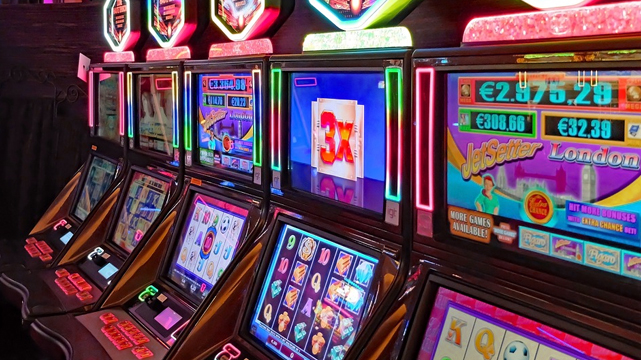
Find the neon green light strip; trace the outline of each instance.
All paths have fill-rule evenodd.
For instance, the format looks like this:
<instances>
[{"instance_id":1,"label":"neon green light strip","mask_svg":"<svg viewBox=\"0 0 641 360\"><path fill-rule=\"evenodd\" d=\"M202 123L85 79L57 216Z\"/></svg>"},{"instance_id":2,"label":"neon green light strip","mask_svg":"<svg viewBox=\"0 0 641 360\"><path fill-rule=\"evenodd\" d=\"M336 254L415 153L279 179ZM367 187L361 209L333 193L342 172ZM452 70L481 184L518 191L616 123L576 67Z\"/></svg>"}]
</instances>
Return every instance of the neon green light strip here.
<instances>
[{"instance_id":1,"label":"neon green light strip","mask_svg":"<svg viewBox=\"0 0 641 360\"><path fill-rule=\"evenodd\" d=\"M411 35L408 29L404 27L391 27L387 28L327 33L312 34L306 35L303 45L303 51L323 51L336 50L359 49L411 47L413 44Z\"/></svg>"}]
</instances>

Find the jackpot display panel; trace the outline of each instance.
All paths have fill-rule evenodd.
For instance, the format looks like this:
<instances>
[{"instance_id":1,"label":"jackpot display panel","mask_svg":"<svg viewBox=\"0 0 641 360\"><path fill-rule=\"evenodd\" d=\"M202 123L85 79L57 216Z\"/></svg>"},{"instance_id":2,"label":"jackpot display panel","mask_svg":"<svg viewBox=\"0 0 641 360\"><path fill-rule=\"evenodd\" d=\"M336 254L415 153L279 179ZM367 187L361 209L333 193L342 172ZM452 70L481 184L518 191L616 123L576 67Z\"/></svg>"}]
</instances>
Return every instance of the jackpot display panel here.
<instances>
[{"instance_id":1,"label":"jackpot display panel","mask_svg":"<svg viewBox=\"0 0 641 360\"><path fill-rule=\"evenodd\" d=\"M477 62L469 61L455 69L447 66L418 67L416 76L424 97L416 110L424 130L417 132L417 143L429 144L434 141L428 139L429 122L440 118L433 112L436 107L442 110L446 148L446 215L451 235L510 249L569 265L576 264L621 276L617 281L640 280L641 238L639 228L640 200L638 194L641 155L638 130L640 126L637 70L628 70L623 62L611 62L612 54L595 51L581 54L586 57L596 56L600 59L597 66L579 61L562 65L554 62L561 54L542 54L520 57L519 63L535 62L537 66L526 69L516 65L503 65L504 70L485 71ZM429 175L418 176L419 194L416 204L420 211L429 209L428 188ZM443 89L442 103L429 107L428 103L435 104L435 84ZM426 153L427 146L422 147L418 156Z\"/></svg>"},{"instance_id":2,"label":"jackpot display panel","mask_svg":"<svg viewBox=\"0 0 641 360\"><path fill-rule=\"evenodd\" d=\"M234 171L239 173L252 175L254 171L255 117L256 96L260 94L261 89L256 89L255 78L251 72L240 72L236 73L202 73L197 75L198 93L198 139L197 143L198 151L198 162L204 166Z\"/></svg>"}]
</instances>

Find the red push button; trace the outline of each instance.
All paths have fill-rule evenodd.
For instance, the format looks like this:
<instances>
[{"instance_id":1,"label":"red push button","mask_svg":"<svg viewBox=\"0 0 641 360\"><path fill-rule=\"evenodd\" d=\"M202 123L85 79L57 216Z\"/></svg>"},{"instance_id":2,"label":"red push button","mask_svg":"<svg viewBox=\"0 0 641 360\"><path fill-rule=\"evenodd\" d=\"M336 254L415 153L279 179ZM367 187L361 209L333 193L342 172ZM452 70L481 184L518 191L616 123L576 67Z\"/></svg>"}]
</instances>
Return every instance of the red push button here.
<instances>
[{"instance_id":1,"label":"red push button","mask_svg":"<svg viewBox=\"0 0 641 360\"><path fill-rule=\"evenodd\" d=\"M53 252L53 251L49 245L44 241L38 241L36 244L37 248L43 253L45 254L49 254Z\"/></svg>"},{"instance_id":2,"label":"red push button","mask_svg":"<svg viewBox=\"0 0 641 360\"><path fill-rule=\"evenodd\" d=\"M55 271L56 275L60 278L69 276L69 274L68 270L62 268Z\"/></svg>"},{"instance_id":3,"label":"red push button","mask_svg":"<svg viewBox=\"0 0 641 360\"><path fill-rule=\"evenodd\" d=\"M138 346L132 349L132 353L138 358L136 359L143 359L148 358L153 356L153 354L147 347L143 346Z\"/></svg>"},{"instance_id":4,"label":"red push button","mask_svg":"<svg viewBox=\"0 0 641 360\"><path fill-rule=\"evenodd\" d=\"M76 295L77 298L82 301L86 301L92 299L93 297L89 292L85 291L80 291L82 292L78 292Z\"/></svg>"},{"instance_id":5,"label":"red push button","mask_svg":"<svg viewBox=\"0 0 641 360\"><path fill-rule=\"evenodd\" d=\"M44 262L47 262L52 260L52 256L48 254L44 254L44 255L39 256L40 260Z\"/></svg>"},{"instance_id":6,"label":"red push button","mask_svg":"<svg viewBox=\"0 0 641 360\"><path fill-rule=\"evenodd\" d=\"M118 322L118 318L112 313L106 313L100 316L100 320L103 321L104 324L112 324Z\"/></svg>"},{"instance_id":7,"label":"red push button","mask_svg":"<svg viewBox=\"0 0 641 360\"><path fill-rule=\"evenodd\" d=\"M37 239L33 237L30 237L26 239L26 243L29 244L34 244L38 242L38 240Z\"/></svg>"}]
</instances>

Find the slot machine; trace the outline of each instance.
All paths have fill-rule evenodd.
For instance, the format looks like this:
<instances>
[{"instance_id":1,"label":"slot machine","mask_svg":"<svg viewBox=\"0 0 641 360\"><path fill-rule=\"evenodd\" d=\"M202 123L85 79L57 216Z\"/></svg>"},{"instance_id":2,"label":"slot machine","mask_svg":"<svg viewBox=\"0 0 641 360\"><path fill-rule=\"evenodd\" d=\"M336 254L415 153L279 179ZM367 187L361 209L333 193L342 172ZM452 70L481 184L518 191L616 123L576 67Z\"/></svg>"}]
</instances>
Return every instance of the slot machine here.
<instances>
[{"instance_id":1,"label":"slot machine","mask_svg":"<svg viewBox=\"0 0 641 360\"><path fill-rule=\"evenodd\" d=\"M403 220L408 216L407 158L409 129L406 114L410 50L387 48L338 53L309 52L302 55L271 56L270 81L270 121L269 154L271 165L271 206L266 229L232 263L228 279L218 285L215 296L211 296L185 330L188 335L171 349L167 356L172 359L275 358L290 359L343 358L358 338L367 336L380 320L381 311L395 301L407 271L410 247ZM328 37L342 35L331 32Z\"/></svg>"},{"instance_id":2,"label":"slot machine","mask_svg":"<svg viewBox=\"0 0 641 360\"><path fill-rule=\"evenodd\" d=\"M99 219L95 218L76 235L76 239L55 267L33 271L18 271L4 274L0 280L0 289L10 302L20 308L24 321L32 321L38 317L87 311L93 308L100 299L108 293L120 276L120 271L127 268L145 245L149 237L147 233L152 233L177 201L182 193L184 171L180 162L174 160L174 154L180 154L176 140L181 133L182 122L178 121L181 110L176 104L183 98L179 90L179 67L175 63L130 64L126 75L127 91L127 120L125 125L128 165L122 188L112 194L109 199L115 211Z\"/></svg>"},{"instance_id":3,"label":"slot machine","mask_svg":"<svg viewBox=\"0 0 641 360\"><path fill-rule=\"evenodd\" d=\"M414 139L416 228L414 250L419 301L406 325L408 330L401 353L403 359L640 359L641 314L638 307L639 277L635 266L639 258L638 211L639 154L636 127L639 123L636 90L639 57L634 50L638 32L625 16L639 8L638 1L474 19L467 25L462 48L419 50L414 53L415 118Z\"/></svg>"},{"instance_id":4,"label":"slot machine","mask_svg":"<svg viewBox=\"0 0 641 360\"><path fill-rule=\"evenodd\" d=\"M111 50L104 53L103 64L91 64L87 71L88 92L88 122L92 145L87 161L64 188L35 226L24 242L0 242L0 273L23 268L31 269L55 266L69 243L74 241L73 236L90 215L93 209L97 208L102 198L122 182L124 175L122 168L127 162L127 149L124 145L125 111L125 62L134 62L134 52L145 40L141 33L141 10L139 0L123 2L106 1L103 8L103 32L105 39ZM103 207L101 211L111 211Z\"/></svg>"},{"instance_id":5,"label":"slot machine","mask_svg":"<svg viewBox=\"0 0 641 360\"><path fill-rule=\"evenodd\" d=\"M170 348L186 334L185 329L197 310L218 283L225 281L225 271L237 255L263 230L269 202L269 181L263 181L263 174L269 174L269 164L263 157L267 152L267 143L263 141L267 127L267 105L268 53L272 47L269 38L212 45L211 58L205 61L190 61L186 63L184 77L184 112L186 173L190 180L184 195L151 236L147 244L110 293L95 311L77 315L69 314L37 319L31 326L31 335L39 345L62 358L82 359L90 348L94 359L132 359L136 358L163 359ZM237 50L232 55L231 50L241 46L249 51L241 57ZM272 4L273 11L287 11Z\"/></svg>"},{"instance_id":6,"label":"slot machine","mask_svg":"<svg viewBox=\"0 0 641 360\"><path fill-rule=\"evenodd\" d=\"M126 162L120 136L124 104L123 93L124 88L122 66L118 67L111 64L109 68L94 65L89 73L89 101L90 105L89 126L92 145L86 162L59 194L34 227L25 241L3 240L0 244L0 273L24 269L33 269L49 267L55 264L81 225L86 221L91 221L91 212L100 205L102 199L120 185L123 177L122 164ZM101 211L110 211L104 207Z\"/></svg>"}]
</instances>

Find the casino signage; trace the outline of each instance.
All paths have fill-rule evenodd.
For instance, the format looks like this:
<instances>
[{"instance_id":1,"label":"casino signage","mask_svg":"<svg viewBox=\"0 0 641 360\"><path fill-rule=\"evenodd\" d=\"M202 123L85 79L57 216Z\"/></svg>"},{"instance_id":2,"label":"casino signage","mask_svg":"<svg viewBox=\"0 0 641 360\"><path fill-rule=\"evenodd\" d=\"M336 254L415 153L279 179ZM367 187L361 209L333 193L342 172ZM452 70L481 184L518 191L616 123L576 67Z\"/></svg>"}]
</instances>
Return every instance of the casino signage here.
<instances>
[{"instance_id":1,"label":"casino signage","mask_svg":"<svg viewBox=\"0 0 641 360\"><path fill-rule=\"evenodd\" d=\"M104 36L111 48L115 52L122 52L130 49L138 41L140 34L140 29L139 10L136 6L138 3L131 0L108 0L104 3L103 10L103 32Z\"/></svg>"},{"instance_id":2,"label":"casino signage","mask_svg":"<svg viewBox=\"0 0 641 360\"><path fill-rule=\"evenodd\" d=\"M261 35L268 31L278 20L288 13L294 2L290 0L211 0L211 17L215 25L232 41L239 41L251 39Z\"/></svg>"}]
</instances>

